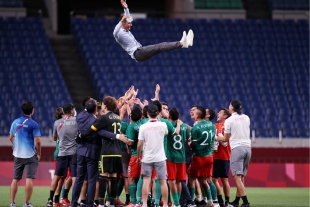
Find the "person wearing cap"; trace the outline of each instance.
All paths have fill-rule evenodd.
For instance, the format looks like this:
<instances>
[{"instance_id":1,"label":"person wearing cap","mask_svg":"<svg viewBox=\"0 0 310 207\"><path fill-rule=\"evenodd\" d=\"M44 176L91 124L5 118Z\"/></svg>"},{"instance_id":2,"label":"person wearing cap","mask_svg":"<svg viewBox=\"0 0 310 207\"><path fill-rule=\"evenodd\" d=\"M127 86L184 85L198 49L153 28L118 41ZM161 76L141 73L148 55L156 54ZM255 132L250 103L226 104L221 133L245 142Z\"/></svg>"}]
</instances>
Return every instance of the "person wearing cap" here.
<instances>
[{"instance_id":1,"label":"person wearing cap","mask_svg":"<svg viewBox=\"0 0 310 207\"><path fill-rule=\"evenodd\" d=\"M158 120L159 111L157 106L153 104L149 106L148 111L149 121L146 123L140 126L139 134L138 139L137 153L138 163L142 162L142 170L143 182L142 199L143 207L147 207L147 201L148 195L151 179L153 169L155 169L157 177L159 181L162 195L163 205L165 207L167 207L168 195L168 189L166 180L167 176L166 165L166 158L164 146L164 138L168 133L168 129L166 124ZM140 156L142 153L142 148L143 150L142 160L140 160Z\"/></svg>"},{"instance_id":2,"label":"person wearing cap","mask_svg":"<svg viewBox=\"0 0 310 207\"><path fill-rule=\"evenodd\" d=\"M14 176L11 184L10 191L10 201L11 199L10 207L16 207L15 200L19 182L22 178L24 168L26 172L25 201L22 207L33 207L30 201L32 195L33 187L33 179L35 179L37 170L41 156L41 143L40 139L41 135L40 130L38 123L31 118L34 113L34 106L32 102L27 102L22 104L21 108L24 115L14 120L11 126L9 139L13 145L14 167Z\"/></svg>"},{"instance_id":3,"label":"person wearing cap","mask_svg":"<svg viewBox=\"0 0 310 207\"><path fill-rule=\"evenodd\" d=\"M53 200L56 188L59 181L62 184L67 174L68 167L70 168L72 180L73 185L75 180L76 174L76 167L73 163L73 157L76 153L76 146L75 137L78 131L78 126L76 121L76 117L74 117L75 109L74 105L70 103L67 103L62 107L64 112L64 117L60 119L55 121L54 125L53 134L54 141L59 140L59 150L57 162L56 169L50 188L50 194L46 207L53 207ZM59 195L55 195L55 206L63 205L59 203Z\"/></svg>"},{"instance_id":4,"label":"person wearing cap","mask_svg":"<svg viewBox=\"0 0 310 207\"><path fill-rule=\"evenodd\" d=\"M237 187L236 197L234 201L231 203L234 207L239 206L239 202L240 198L244 201L241 207L250 207L250 203L248 201L245 190L244 181L244 177L247 173L248 167L250 161L251 155L250 125L250 120L248 116L242 113L242 103L238 100L233 100L229 106L229 111L232 115L225 121L224 128L224 137L219 137L215 138L219 141L224 142L230 141L231 151L230 166L233 177Z\"/></svg>"},{"instance_id":5,"label":"person wearing cap","mask_svg":"<svg viewBox=\"0 0 310 207\"><path fill-rule=\"evenodd\" d=\"M125 14L120 21L116 26L114 30L113 35L115 39L126 52L130 55L132 59L134 59L138 62L142 62L147 60L162 52L170 51L175 49L182 48L187 48L193 45L193 41L194 35L192 30L189 30L188 35L184 30L182 38L180 41L172 42L165 42L153 45L143 46L135 39L133 35L130 31L132 24L133 19L129 12L128 6L125 0L121 0L121 3L124 9Z\"/></svg>"}]
</instances>

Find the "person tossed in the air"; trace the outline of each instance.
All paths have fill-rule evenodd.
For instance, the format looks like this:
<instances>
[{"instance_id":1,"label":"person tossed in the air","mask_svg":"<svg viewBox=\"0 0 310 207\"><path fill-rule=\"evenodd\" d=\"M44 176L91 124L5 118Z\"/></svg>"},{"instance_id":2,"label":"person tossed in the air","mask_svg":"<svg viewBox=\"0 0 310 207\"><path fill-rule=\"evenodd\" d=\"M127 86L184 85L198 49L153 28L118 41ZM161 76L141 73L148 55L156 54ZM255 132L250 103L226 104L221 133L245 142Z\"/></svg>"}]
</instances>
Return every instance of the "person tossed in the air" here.
<instances>
[{"instance_id":1,"label":"person tossed in the air","mask_svg":"<svg viewBox=\"0 0 310 207\"><path fill-rule=\"evenodd\" d=\"M184 30L182 38L180 41L172 42L165 42L153 45L143 46L138 42L130 31L132 24L133 19L129 12L128 6L125 0L120 0L122 5L124 9L124 15L121 20L116 26L114 30L113 35L115 39L126 52L134 59L138 62L143 62L162 52L168 51L180 48L187 48L193 45L193 41L194 35L192 30L189 30L188 35Z\"/></svg>"}]
</instances>

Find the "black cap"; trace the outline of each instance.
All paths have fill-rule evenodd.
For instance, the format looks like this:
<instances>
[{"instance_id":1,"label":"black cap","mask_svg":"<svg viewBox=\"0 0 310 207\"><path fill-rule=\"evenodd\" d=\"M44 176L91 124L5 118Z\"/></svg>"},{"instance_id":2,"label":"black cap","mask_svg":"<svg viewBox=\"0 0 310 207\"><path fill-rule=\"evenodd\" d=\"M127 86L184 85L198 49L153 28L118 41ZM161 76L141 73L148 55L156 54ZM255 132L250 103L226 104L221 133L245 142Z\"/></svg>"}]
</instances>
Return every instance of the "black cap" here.
<instances>
[{"instance_id":1,"label":"black cap","mask_svg":"<svg viewBox=\"0 0 310 207\"><path fill-rule=\"evenodd\" d=\"M231 104L235 111L240 111L242 107L242 105L240 101L238 100L233 100L231 103Z\"/></svg>"},{"instance_id":2,"label":"black cap","mask_svg":"<svg viewBox=\"0 0 310 207\"><path fill-rule=\"evenodd\" d=\"M65 103L67 104L64 104L63 109L64 113L66 114L70 112L71 110L75 108L73 104L69 103Z\"/></svg>"},{"instance_id":3,"label":"black cap","mask_svg":"<svg viewBox=\"0 0 310 207\"><path fill-rule=\"evenodd\" d=\"M158 113L158 107L155 105L153 104L148 107L148 112L150 116L156 116Z\"/></svg>"}]
</instances>

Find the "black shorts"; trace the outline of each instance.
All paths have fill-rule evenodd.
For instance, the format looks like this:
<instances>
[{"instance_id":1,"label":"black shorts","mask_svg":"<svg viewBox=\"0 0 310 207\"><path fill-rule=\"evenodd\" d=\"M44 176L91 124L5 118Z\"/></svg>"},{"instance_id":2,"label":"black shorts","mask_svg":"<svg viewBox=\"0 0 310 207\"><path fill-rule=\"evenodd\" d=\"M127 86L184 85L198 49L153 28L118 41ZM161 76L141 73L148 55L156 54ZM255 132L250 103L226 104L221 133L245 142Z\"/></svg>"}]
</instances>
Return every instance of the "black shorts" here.
<instances>
[{"instance_id":1,"label":"black shorts","mask_svg":"<svg viewBox=\"0 0 310 207\"><path fill-rule=\"evenodd\" d=\"M213 173L212 177L217 178L228 178L228 176L230 165L230 161L228 160L218 160L214 159L213 162Z\"/></svg>"},{"instance_id":2,"label":"black shorts","mask_svg":"<svg viewBox=\"0 0 310 207\"><path fill-rule=\"evenodd\" d=\"M36 179L36 174L39 162L37 157L35 154L33 157L29 158L20 158L14 157L14 179L19 180L21 180L24 169L26 169L26 178Z\"/></svg>"},{"instance_id":3,"label":"black shorts","mask_svg":"<svg viewBox=\"0 0 310 207\"><path fill-rule=\"evenodd\" d=\"M101 155L101 159L99 165L99 173L122 173L123 171L122 167L123 163L122 164L122 159L121 155Z\"/></svg>"},{"instance_id":4,"label":"black shorts","mask_svg":"<svg viewBox=\"0 0 310 207\"><path fill-rule=\"evenodd\" d=\"M72 155L67 155L69 156L58 156L56 168L55 175L60 176L66 177L68 168L70 168L71 176L72 177L76 177L76 165L72 164Z\"/></svg>"}]
</instances>

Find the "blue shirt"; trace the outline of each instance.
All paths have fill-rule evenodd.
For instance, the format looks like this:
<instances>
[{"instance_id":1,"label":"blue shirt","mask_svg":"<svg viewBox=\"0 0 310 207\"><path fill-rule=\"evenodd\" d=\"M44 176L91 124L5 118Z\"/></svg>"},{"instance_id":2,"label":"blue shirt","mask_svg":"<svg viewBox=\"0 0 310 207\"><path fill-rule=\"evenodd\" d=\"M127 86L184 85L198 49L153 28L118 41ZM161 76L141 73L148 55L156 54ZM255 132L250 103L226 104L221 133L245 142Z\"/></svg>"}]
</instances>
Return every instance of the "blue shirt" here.
<instances>
[{"instance_id":1,"label":"blue shirt","mask_svg":"<svg viewBox=\"0 0 310 207\"><path fill-rule=\"evenodd\" d=\"M23 158L30 158L36 155L35 143L34 139L35 137L39 137L41 136L40 129L38 123L31 119L31 118L25 122L23 126L18 130L19 126L27 119L30 117L25 115L21 117L14 120L11 126L10 130L10 134L14 136L13 147L13 153L14 157Z\"/></svg>"},{"instance_id":2,"label":"blue shirt","mask_svg":"<svg viewBox=\"0 0 310 207\"><path fill-rule=\"evenodd\" d=\"M126 52L135 60L134 53L137 49L138 48L143 46L136 40L131 32L126 30L122 28L122 22L120 21L116 26L114 30L113 35L115 39ZM127 9L124 9L125 15L130 15L128 7Z\"/></svg>"}]
</instances>

